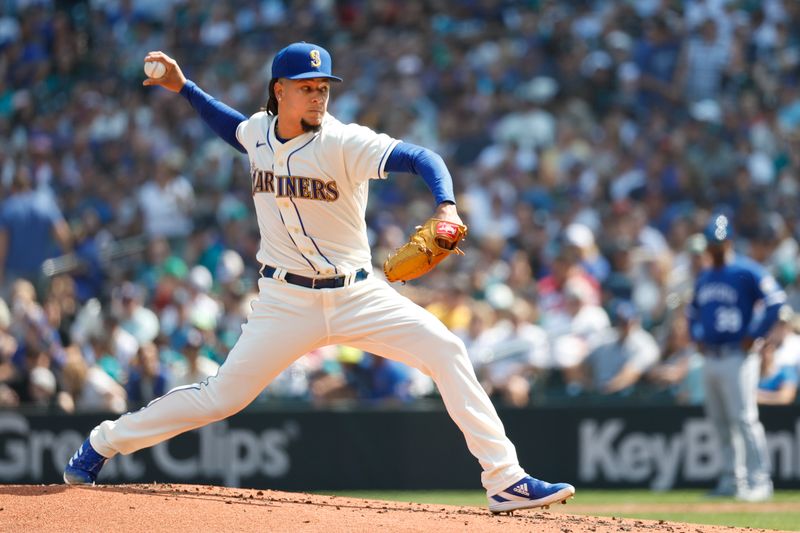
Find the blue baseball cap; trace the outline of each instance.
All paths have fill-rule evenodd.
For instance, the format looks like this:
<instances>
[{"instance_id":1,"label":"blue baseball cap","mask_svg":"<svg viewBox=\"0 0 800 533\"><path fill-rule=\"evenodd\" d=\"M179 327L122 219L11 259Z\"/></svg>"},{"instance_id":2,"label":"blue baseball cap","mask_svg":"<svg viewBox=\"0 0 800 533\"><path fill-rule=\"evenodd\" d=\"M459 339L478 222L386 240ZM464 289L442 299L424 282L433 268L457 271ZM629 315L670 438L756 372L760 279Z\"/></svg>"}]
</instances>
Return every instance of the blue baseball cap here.
<instances>
[{"instance_id":1,"label":"blue baseball cap","mask_svg":"<svg viewBox=\"0 0 800 533\"><path fill-rule=\"evenodd\" d=\"M332 60L329 52L319 45L303 42L298 42L290 45L279 51L272 62L272 78L285 78L295 80L318 78L326 78L337 81L343 81L339 77L332 75Z\"/></svg>"},{"instance_id":2,"label":"blue baseball cap","mask_svg":"<svg viewBox=\"0 0 800 533\"><path fill-rule=\"evenodd\" d=\"M710 244L719 244L732 239L733 237L733 227L727 216L721 214L713 217L705 229L704 234L709 245Z\"/></svg>"}]
</instances>

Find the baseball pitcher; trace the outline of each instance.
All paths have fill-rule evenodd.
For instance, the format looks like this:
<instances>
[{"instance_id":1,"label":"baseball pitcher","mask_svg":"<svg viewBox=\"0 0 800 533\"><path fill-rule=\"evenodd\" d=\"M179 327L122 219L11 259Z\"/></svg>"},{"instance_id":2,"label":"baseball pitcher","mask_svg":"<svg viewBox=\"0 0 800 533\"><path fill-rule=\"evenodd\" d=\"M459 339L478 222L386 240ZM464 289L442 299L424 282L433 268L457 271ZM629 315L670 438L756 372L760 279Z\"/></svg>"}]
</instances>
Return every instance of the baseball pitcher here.
<instances>
[{"instance_id":1,"label":"baseball pitcher","mask_svg":"<svg viewBox=\"0 0 800 533\"><path fill-rule=\"evenodd\" d=\"M576 489L567 483L551 484L528 476L519 465L517 456L492 405L476 378L462 342L431 314L404 297L372 273L365 219L369 180L385 179L388 171L420 174L432 191L437 206L432 218L420 226L409 242L388 259L384 267L387 280L408 280L423 274L454 253L467 231L457 212L449 172L438 154L355 124L343 124L326 112L331 88L340 79L332 74L331 55L319 45L301 42L280 50L273 62L267 110L246 117L203 92L197 85L186 79L175 61L161 52L150 52L144 61L163 63L166 72L158 79L146 78L144 86L159 85L182 95L219 136L250 159L252 194L261 235L259 292L240 337L216 375L203 382L174 389L141 410L98 425L68 463L63 476L67 484L93 484L106 459L154 445L179 434L229 416L244 408L289 364L307 352L328 344L346 344L417 367L435 380L449 415L463 432L468 448L483 466L482 480L492 512L544 506L571 498Z\"/></svg>"}]
</instances>

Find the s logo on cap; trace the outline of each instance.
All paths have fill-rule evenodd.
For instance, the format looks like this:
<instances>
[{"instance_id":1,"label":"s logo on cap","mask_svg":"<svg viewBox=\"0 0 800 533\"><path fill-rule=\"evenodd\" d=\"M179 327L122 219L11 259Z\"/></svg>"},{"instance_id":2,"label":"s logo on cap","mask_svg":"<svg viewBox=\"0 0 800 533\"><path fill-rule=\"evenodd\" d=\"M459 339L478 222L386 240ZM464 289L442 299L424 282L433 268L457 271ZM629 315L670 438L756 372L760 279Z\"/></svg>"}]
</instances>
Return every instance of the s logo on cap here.
<instances>
[{"instance_id":1,"label":"s logo on cap","mask_svg":"<svg viewBox=\"0 0 800 533\"><path fill-rule=\"evenodd\" d=\"M331 73L332 67L332 60L329 52L319 45L302 42L298 42L290 45L279 51L273 60L272 67L272 78L285 78L295 80L318 78L325 78L334 81L342 81Z\"/></svg>"}]
</instances>

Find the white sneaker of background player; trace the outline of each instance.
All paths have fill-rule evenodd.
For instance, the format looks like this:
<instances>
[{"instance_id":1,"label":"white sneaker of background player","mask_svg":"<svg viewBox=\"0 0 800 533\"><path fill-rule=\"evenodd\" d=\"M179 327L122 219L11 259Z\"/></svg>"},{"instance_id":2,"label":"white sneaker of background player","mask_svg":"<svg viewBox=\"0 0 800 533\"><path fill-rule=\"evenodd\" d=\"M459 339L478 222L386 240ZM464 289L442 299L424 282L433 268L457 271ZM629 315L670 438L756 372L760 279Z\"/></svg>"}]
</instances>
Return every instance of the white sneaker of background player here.
<instances>
[{"instance_id":1,"label":"white sneaker of background player","mask_svg":"<svg viewBox=\"0 0 800 533\"><path fill-rule=\"evenodd\" d=\"M769 484L764 484L741 491L736 496L737 500L749 502L761 502L770 500L773 495L773 487Z\"/></svg>"}]
</instances>

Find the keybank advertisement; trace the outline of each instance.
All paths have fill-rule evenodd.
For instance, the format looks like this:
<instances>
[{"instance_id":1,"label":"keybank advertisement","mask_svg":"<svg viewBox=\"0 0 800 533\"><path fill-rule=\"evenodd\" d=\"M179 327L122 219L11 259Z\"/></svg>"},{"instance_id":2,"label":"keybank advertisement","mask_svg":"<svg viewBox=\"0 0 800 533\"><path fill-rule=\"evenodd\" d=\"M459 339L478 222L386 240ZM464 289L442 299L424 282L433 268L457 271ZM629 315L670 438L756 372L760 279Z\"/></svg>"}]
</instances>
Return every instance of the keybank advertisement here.
<instances>
[{"instance_id":1,"label":"keybank advertisement","mask_svg":"<svg viewBox=\"0 0 800 533\"><path fill-rule=\"evenodd\" d=\"M127 456L118 455L104 467L99 482L107 483L177 482L294 490L371 489L480 489L480 467L468 452L462 435L442 409L421 411L377 410L351 411L248 411ZM584 487L650 487L654 489L712 486L720 469L719 444L713 428L698 409L673 407L641 408L548 408L500 410L500 415L516 448L522 465L534 476L576 483ZM59 483L64 464L104 415L52 416L0 411L0 483ZM771 456L776 487L800 487L800 407L762 409Z\"/></svg>"},{"instance_id":2,"label":"keybank advertisement","mask_svg":"<svg viewBox=\"0 0 800 533\"><path fill-rule=\"evenodd\" d=\"M720 446L712 425L704 419L690 418L685 420L679 432L669 434L632 431L628 428L624 419L614 418L605 420L584 419L579 423L579 466L578 479L584 483L632 484L639 485L645 483L654 489L670 489L680 481L705 483L716 479L721 469L719 450ZM800 482L800 418L795 418L793 431L767 431L768 446L772 460L773 472L776 481Z\"/></svg>"}]
</instances>

